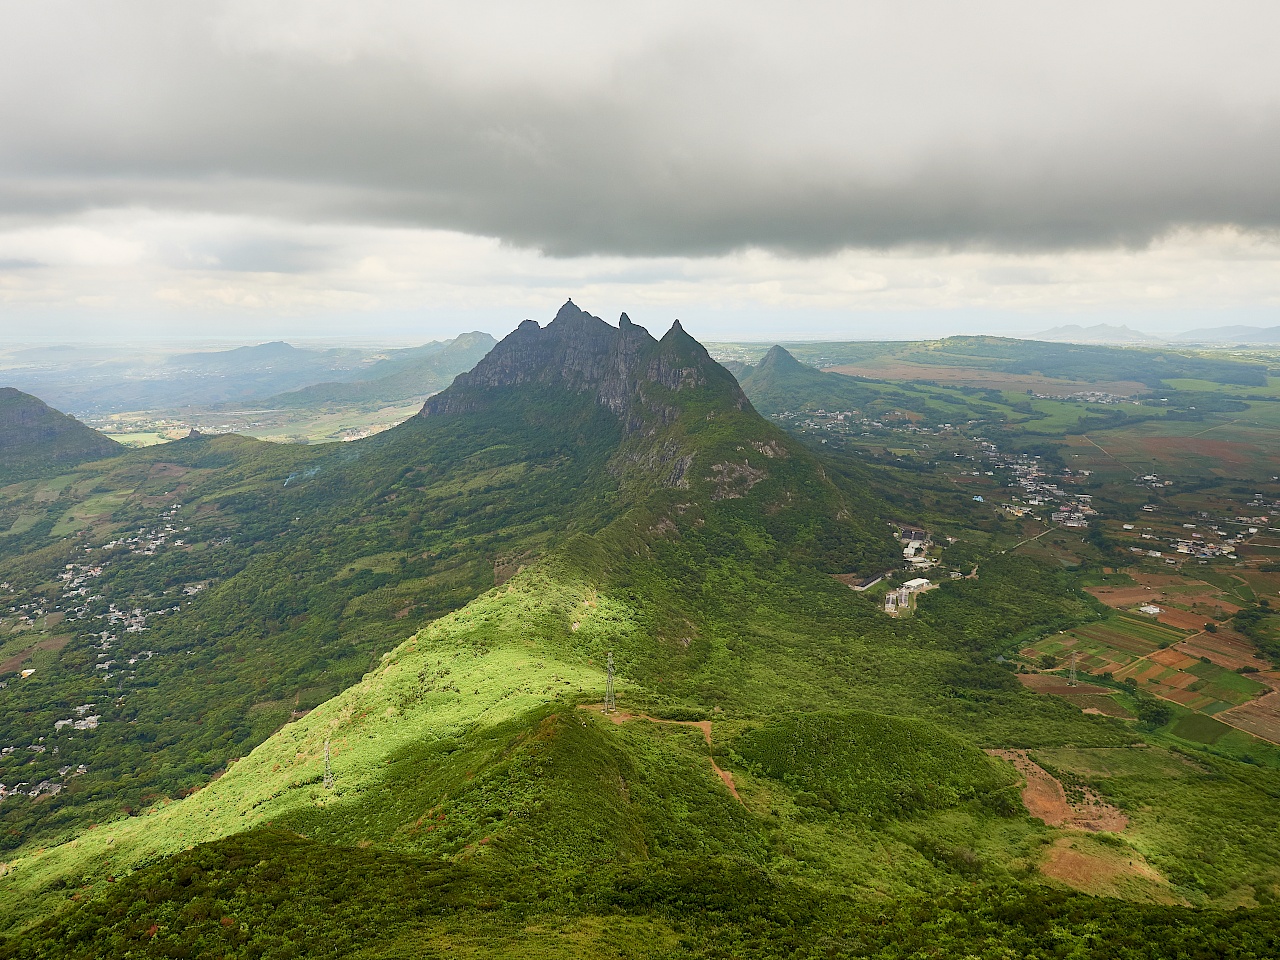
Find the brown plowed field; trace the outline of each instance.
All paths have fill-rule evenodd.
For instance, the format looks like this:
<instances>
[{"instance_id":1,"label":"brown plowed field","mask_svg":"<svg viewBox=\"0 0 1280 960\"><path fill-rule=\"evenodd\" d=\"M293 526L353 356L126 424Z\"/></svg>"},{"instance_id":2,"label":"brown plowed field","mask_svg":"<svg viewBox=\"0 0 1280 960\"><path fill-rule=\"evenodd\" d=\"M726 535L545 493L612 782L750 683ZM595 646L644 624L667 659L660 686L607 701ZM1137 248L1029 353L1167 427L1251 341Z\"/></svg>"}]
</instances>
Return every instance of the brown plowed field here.
<instances>
[{"instance_id":1,"label":"brown plowed field","mask_svg":"<svg viewBox=\"0 0 1280 960\"><path fill-rule=\"evenodd\" d=\"M1218 714L1217 718L1231 725L1270 742L1280 744L1280 693L1272 692L1256 699Z\"/></svg>"},{"instance_id":2,"label":"brown plowed field","mask_svg":"<svg viewBox=\"0 0 1280 960\"><path fill-rule=\"evenodd\" d=\"M1246 666L1261 667L1264 663L1255 657L1256 648L1245 639L1236 635L1227 633L1220 629L1217 634L1202 633L1179 643L1171 648L1194 658L1206 657L1215 663L1233 671ZM1254 677L1262 682L1271 682L1263 672Z\"/></svg>"},{"instance_id":3,"label":"brown plowed field","mask_svg":"<svg viewBox=\"0 0 1280 960\"><path fill-rule=\"evenodd\" d=\"M1197 662L1197 658L1184 653L1175 648L1168 648L1161 650L1157 650L1149 655L1149 659L1158 663L1177 669L1182 669Z\"/></svg>"},{"instance_id":4,"label":"brown plowed field","mask_svg":"<svg viewBox=\"0 0 1280 960\"><path fill-rule=\"evenodd\" d=\"M1251 463L1257 458L1257 451L1252 445L1244 443L1195 437L1163 437L1128 437L1128 441L1154 460L1168 462L1178 462L1186 456L1214 460L1226 465L1239 466Z\"/></svg>"},{"instance_id":5,"label":"brown plowed field","mask_svg":"<svg viewBox=\"0 0 1280 960\"><path fill-rule=\"evenodd\" d=\"M1219 589L1207 583L1169 575L1137 574L1134 578L1139 585L1121 587L1097 586L1086 588L1089 593L1102 602L1116 609L1124 609L1147 603L1158 605L1163 611L1153 619L1161 624L1180 629L1201 630L1214 613L1233 614L1241 608L1222 598ZM1204 612L1179 608L1203 606Z\"/></svg>"},{"instance_id":6,"label":"brown plowed field","mask_svg":"<svg viewBox=\"0 0 1280 960\"><path fill-rule=\"evenodd\" d=\"M1202 630L1206 622L1210 622L1204 615L1182 610L1165 607L1157 617L1159 623L1181 629Z\"/></svg>"},{"instance_id":7,"label":"brown plowed field","mask_svg":"<svg viewBox=\"0 0 1280 960\"><path fill-rule=\"evenodd\" d=\"M1108 605L1117 608L1153 601L1155 593L1151 588L1143 587L1124 587L1092 586L1086 588L1087 592Z\"/></svg>"},{"instance_id":8,"label":"brown plowed field","mask_svg":"<svg viewBox=\"0 0 1280 960\"><path fill-rule=\"evenodd\" d=\"M1104 695L1111 692L1106 688L1094 685L1079 683L1074 687L1070 685L1066 679L1060 676L1048 674L1017 674L1019 681L1026 687L1037 692L1056 695L1079 694Z\"/></svg>"},{"instance_id":9,"label":"brown plowed field","mask_svg":"<svg viewBox=\"0 0 1280 960\"><path fill-rule=\"evenodd\" d=\"M23 650L0 662L0 674L18 670L25 661L38 651L60 651L67 645L71 638L70 636L58 636L54 637L44 637Z\"/></svg>"},{"instance_id":10,"label":"brown plowed field","mask_svg":"<svg viewBox=\"0 0 1280 960\"><path fill-rule=\"evenodd\" d=\"M1168 882L1133 849L1105 849L1096 844L1085 850L1070 837L1063 837L1054 843L1039 866L1045 876L1088 894L1166 904L1185 903L1170 888Z\"/></svg>"}]
</instances>

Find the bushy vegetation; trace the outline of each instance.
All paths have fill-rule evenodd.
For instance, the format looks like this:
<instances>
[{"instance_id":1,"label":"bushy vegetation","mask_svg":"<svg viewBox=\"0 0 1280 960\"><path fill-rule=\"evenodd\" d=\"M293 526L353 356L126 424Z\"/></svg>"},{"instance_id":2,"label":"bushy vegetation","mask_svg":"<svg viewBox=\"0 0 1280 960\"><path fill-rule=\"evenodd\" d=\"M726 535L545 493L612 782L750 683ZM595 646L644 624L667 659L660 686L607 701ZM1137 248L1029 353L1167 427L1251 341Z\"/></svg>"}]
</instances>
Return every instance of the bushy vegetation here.
<instances>
[{"instance_id":1,"label":"bushy vegetation","mask_svg":"<svg viewBox=\"0 0 1280 960\"><path fill-rule=\"evenodd\" d=\"M617 954L639 957L862 957L896 960L924 956L1104 960L1255 960L1280 951L1276 910L1221 911L1137 905L1051 891L983 885L936 897L865 904L845 897L824 898L740 862L714 857L564 875L519 874L356 848L335 848L282 831L262 829L206 845L136 873L78 911L46 922L0 947L5 958L80 958L213 956L275 960L297 957L386 957L440 953L505 957L556 957Z\"/></svg>"},{"instance_id":2,"label":"bushy vegetation","mask_svg":"<svg viewBox=\"0 0 1280 960\"><path fill-rule=\"evenodd\" d=\"M810 795L822 807L875 819L903 816L922 810L942 809L970 799L989 800L1008 813L1017 809L1017 798L997 793L1014 784L1012 776L972 746L928 722L855 712L800 715L764 724L734 738L731 748L751 772L782 781L795 791Z\"/></svg>"}]
</instances>

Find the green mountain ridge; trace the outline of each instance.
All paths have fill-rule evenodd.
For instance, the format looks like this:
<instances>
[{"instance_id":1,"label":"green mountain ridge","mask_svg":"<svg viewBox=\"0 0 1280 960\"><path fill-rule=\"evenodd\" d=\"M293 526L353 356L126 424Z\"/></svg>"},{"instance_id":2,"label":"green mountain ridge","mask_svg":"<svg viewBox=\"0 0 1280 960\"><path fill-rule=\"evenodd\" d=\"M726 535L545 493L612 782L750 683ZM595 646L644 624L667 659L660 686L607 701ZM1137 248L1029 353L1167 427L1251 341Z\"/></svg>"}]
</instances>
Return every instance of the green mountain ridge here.
<instances>
[{"instance_id":1,"label":"green mountain ridge","mask_svg":"<svg viewBox=\"0 0 1280 960\"><path fill-rule=\"evenodd\" d=\"M52 474L87 461L112 456L123 449L119 444L78 421L50 407L35 397L10 387L0 387L0 484Z\"/></svg>"}]
</instances>

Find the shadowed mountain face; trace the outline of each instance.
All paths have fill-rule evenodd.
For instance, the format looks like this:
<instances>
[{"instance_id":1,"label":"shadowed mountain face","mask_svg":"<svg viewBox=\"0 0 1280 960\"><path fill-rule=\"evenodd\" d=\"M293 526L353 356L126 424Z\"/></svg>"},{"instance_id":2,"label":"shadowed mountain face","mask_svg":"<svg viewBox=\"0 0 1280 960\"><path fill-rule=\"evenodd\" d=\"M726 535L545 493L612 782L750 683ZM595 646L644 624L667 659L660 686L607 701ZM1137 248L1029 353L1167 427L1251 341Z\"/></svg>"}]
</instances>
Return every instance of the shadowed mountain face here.
<instances>
[{"instance_id":1,"label":"shadowed mountain face","mask_svg":"<svg viewBox=\"0 0 1280 960\"><path fill-rule=\"evenodd\" d=\"M655 422L668 422L679 414L669 395L691 390L710 389L739 411L750 405L729 371L717 364L697 341L685 333L677 320L660 341L622 314L617 328L567 302L545 328L528 319L498 344L473 370L458 377L450 389L426 402L420 415L426 417L477 411L492 402L492 392L529 385L557 388L578 394L589 393L622 420L628 434Z\"/></svg>"},{"instance_id":2,"label":"shadowed mountain face","mask_svg":"<svg viewBox=\"0 0 1280 960\"><path fill-rule=\"evenodd\" d=\"M0 388L0 482L8 482L46 475L90 460L111 456L124 450L119 444L70 417L52 408L37 398L13 388Z\"/></svg>"}]
</instances>

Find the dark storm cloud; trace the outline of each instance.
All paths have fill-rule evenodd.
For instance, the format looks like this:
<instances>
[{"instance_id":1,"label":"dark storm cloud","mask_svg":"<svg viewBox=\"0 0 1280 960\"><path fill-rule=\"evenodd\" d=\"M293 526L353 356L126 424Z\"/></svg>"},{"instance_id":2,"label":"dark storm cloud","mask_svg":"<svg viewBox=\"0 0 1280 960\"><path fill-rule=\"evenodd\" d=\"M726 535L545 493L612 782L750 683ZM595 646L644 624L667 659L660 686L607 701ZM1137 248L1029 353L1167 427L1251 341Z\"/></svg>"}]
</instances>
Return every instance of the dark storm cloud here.
<instances>
[{"instance_id":1,"label":"dark storm cloud","mask_svg":"<svg viewBox=\"0 0 1280 960\"><path fill-rule=\"evenodd\" d=\"M928 244L1012 250L1142 244L1174 227L1228 224L1267 231L1280 227L1280 70L1273 46L1280 22L1275 4L1076 4L1066 7L989 2L968 4L727 5L613 14L592 6L469 5L469 21L449 7L371 6L358 15L347 5L5 4L0 42L0 79L9 93L0 108L0 217L19 223L101 207L247 213L286 220L392 224L454 229L556 254L698 255L754 246L803 255L841 248ZM233 262L245 270L281 254L245 249Z\"/></svg>"}]
</instances>

